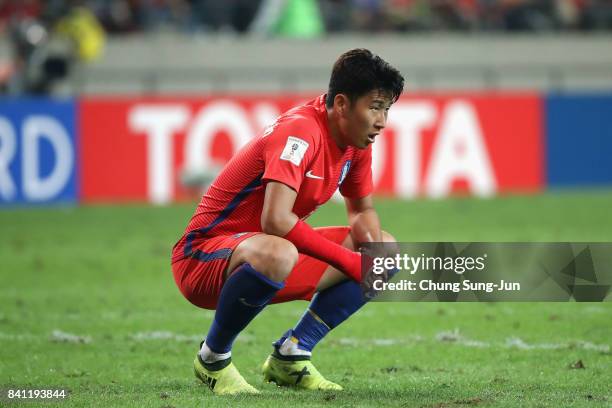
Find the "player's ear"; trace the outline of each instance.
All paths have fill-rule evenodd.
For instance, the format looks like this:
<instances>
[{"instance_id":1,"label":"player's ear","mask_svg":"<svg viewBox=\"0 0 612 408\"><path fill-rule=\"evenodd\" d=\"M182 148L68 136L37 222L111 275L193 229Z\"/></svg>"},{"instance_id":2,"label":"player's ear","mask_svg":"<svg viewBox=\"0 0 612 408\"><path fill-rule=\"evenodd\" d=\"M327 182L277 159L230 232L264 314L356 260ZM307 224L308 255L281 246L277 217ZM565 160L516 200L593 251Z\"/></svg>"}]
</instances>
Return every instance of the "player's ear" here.
<instances>
[{"instance_id":1,"label":"player's ear","mask_svg":"<svg viewBox=\"0 0 612 408\"><path fill-rule=\"evenodd\" d=\"M339 93L334 98L334 107L336 108L340 115L344 117L348 111L349 107L349 101L347 96L343 94Z\"/></svg>"}]
</instances>

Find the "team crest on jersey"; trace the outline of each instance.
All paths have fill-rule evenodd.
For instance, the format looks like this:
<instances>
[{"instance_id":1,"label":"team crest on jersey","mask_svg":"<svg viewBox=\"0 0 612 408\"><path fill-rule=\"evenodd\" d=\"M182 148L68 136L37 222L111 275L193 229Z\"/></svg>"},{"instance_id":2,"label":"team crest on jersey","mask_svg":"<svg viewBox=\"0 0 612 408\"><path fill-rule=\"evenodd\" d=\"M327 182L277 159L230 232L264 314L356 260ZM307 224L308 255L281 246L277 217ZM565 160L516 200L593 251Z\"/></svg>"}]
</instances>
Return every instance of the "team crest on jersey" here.
<instances>
[{"instance_id":1,"label":"team crest on jersey","mask_svg":"<svg viewBox=\"0 0 612 408\"><path fill-rule=\"evenodd\" d=\"M287 140L286 144L281 154L280 159L289 161L295 165L299 166L309 146L309 143L299 138L293 136L289 136Z\"/></svg>"},{"instance_id":2,"label":"team crest on jersey","mask_svg":"<svg viewBox=\"0 0 612 408\"><path fill-rule=\"evenodd\" d=\"M345 179L349 171L351 164L351 160L347 160L343 166L339 180L338 185L341 185Z\"/></svg>"}]
</instances>

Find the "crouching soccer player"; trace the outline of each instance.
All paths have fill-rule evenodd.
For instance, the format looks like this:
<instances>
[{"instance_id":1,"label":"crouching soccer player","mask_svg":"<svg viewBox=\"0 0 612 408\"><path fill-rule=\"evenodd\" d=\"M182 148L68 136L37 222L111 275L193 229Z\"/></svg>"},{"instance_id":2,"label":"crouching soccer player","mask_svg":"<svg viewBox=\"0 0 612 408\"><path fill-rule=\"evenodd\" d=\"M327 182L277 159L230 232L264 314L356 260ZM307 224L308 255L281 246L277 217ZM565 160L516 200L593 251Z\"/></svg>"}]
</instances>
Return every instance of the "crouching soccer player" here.
<instances>
[{"instance_id":1,"label":"crouching soccer player","mask_svg":"<svg viewBox=\"0 0 612 408\"><path fill-rule=\"evenodd\" d=\"M399 72L379 57L364 49L355 49L342 54L334 64L327 93L280 116L276 122L242 149L224 168L204 195L182 237L173 248L172 267L175 280L182 294L197 307L216 310L213 322L194 362L195 375L217 394L258 393L256 389L246 382L231 361L231 348L236 337L267 304L301 299L312 301L296 325L273 343L273 351L263 365L264 380L305 389L342 390L341 386L324 378L310 361L312 350L327 334L353 314L365 303L359 283L361 276L361 255L358 251L361 242L394 241L393 237L382 231L372 201L371 146L385 126L389 108L401 95L404 80ZM329 200L338 187L345 199L350 226L311 228L304 220L322 204Z\"/></svg>"}]
</instances>

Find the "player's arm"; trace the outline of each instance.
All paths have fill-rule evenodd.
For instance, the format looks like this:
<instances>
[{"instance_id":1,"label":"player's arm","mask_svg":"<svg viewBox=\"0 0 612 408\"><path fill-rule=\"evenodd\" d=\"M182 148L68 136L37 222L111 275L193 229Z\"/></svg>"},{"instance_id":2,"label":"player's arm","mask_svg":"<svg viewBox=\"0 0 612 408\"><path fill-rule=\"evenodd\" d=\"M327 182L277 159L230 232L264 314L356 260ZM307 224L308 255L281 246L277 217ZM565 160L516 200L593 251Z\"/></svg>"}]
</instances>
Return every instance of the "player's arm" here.
<instances>
[{"instance_id":1,"label":"player's arm","mask_svg":"<svg viewBox=\"0 0 612 408\"><path fill-rule=\"evenodd\" d=\"M354 157L348 174L345 180L340 184L340 193L344 196L352 237L358 248L365 242L382 242L382 236L379 219L373 205L372 192L373 192L372 171L372 149L370 145L367 149L359 151Z\"/></svg>"},{"instance_id":2,"label":"player's arm","mask_svg":"<svg viewBox=\"0 0 612 408\"><path fill-rule=\"evenodd\" d=\"M350 227L351 225L351 234L358 247L365 242L382 242L382 235L379 218L373 204L372 195L368 195L360 198L355 198L345 197L345 201Z\"/></svg>"},{"instance_id":3,"label":"player's arm","mask_svg":"<svg viewBox=\"0 0 612 408\"><path fill-rule=\"evenodd\" d=\"M293 228L298 220L298 216L294 214L292 210L297 196L297 192L283 183L270 181L266 186L262 215L261 216L261 224L263 232L267 234L283 237Z\"/></svg>"},{"instance_id":4,"label":"player's arm","mask_svg":"<svg viewBox=\"0 0 612 408\"><path fill-rule=\"evenodd\" d=\"M298 218L292 211L297 194L291 187L279 182L269 181L266 186L261 222L263 232L285 238L294 244L300 253L303 253L330 264L344 273L355 281L361 281L361 254L350 250L322 236L306 223Z\"/></svg>"}]
</instances>

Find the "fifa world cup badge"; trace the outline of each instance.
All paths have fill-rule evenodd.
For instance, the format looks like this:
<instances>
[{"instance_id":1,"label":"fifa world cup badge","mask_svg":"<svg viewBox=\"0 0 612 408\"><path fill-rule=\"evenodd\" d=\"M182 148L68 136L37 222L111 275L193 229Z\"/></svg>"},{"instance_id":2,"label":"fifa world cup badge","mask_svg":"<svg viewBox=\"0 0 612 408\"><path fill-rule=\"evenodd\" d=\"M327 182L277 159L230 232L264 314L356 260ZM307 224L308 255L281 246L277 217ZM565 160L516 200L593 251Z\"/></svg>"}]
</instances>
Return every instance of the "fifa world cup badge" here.
<instances>
[{"instance_id":1,"label":"fifa world cup badge","mask_svg":"<svg viewBox=\"0 0 612 408\"><path fill-rule=\"evenodd\" d=\"M281 154L280 159L289 161L295 165L299 166L309 146L309 143L299 138L293 136L289 136L286 143L284 150Z\"/></svg>"}]
</instances>

